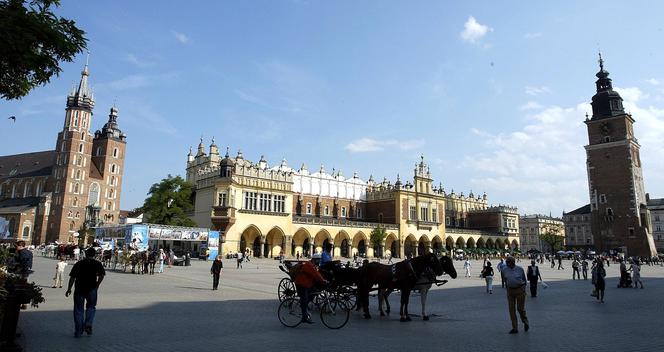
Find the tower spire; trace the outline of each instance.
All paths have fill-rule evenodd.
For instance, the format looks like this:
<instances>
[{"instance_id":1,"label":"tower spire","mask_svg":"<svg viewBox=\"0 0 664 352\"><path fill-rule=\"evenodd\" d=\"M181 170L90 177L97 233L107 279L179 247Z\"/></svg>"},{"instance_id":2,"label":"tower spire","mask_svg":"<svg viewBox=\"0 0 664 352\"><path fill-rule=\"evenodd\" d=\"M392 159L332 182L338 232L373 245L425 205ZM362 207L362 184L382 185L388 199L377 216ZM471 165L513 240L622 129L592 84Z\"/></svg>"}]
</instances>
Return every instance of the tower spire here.
<instances>
[{"instance_id":1,"label":"tower spire","mask_svg":"<svg viewBox=\"0 0 664 352\"><path fill-rule=\"evenodd\" d=\"M600 71L603 71L604 69L603 65L604 63L601 53L601 51L598 51L598 55L599 57L598 62L600 67Z\"/></svg>"}]
</instances>

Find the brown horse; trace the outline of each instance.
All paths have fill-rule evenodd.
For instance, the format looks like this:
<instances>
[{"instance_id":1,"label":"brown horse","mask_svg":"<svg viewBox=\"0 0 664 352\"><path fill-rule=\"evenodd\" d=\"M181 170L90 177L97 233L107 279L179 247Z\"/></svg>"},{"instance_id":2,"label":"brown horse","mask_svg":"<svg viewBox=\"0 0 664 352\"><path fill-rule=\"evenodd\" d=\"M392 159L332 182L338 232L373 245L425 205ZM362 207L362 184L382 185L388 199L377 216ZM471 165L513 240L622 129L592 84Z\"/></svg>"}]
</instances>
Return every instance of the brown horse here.
<instances>
[{"instance_id":1,"label":"brown horse","mask_svg":"<svg viewBox=\"0 0 664 352\"><path fill-rule=\"evenodd\" d=\"M410 294L412 290L417 284L418 280L426 270L431 270L437 276L442 275L444 272L441 262L435 254L430 253L391 265L387 265L378 263L368 263L361 270L362 278L358 286L358 305L362 307L364 311L364 318L371 319L368 302L369 292L374 285L378 285L379 293L383 290L391 290L398 289L401 291L400 314L400 321L410 321L411 319L408 314L408 306ZM457 271L453 271L454 278Z\"/></svg>"}]
</instances>

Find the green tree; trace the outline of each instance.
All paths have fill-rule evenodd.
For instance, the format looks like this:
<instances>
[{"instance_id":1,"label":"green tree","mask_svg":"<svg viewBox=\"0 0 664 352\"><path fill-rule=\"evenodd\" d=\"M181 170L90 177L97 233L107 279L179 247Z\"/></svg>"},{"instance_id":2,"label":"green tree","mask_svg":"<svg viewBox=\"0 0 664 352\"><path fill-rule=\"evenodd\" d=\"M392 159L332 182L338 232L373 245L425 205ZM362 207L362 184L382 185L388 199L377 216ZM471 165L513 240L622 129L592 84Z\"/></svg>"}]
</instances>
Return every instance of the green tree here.
<instances>
[{"instance_id":1,"label":"green tree","mask_svg":"<svg viewBox=\"0 0 664 352\"><path fill-rule=\"evenodd\" d=\"M142 208L144 212L144 218L146 222L158 224L182 226L197 226L195 222L187 216L187 213L193 210L192 194L193 186L191 183L187 182L179 176L174 177L169 174L167 178L161 180L161 182L153 184L149 191L146 199Z\"/></svg>"},{"instance_id":2,"label":"green tree","mask_svg":"<svg viewBox=\"0 0 664 352\"><path fill-rule=\"evenodd\" d=\"M550 225L545 227L543 231L539 236L540 240L548 245L552 252L555 252L561 249L564 241L563 230L562 226L558 225Z\"/></svg>"},{"instance_id":3,"label":"green tree","mask_svg":"<svg viewBox=\"0 0 664 352\"><path fill-rule=\"evenodd\" d=\"M384 240L387 235L384 227L376 226L378 227L374 228L370 234L370 242L375 252L373 256L382 257L382 250L381 246Z\"/></svg>"},{"instance_id":4,"label":"green tree","mask_svg":"<svg viewBox=\"0 0 664 352\"><path fill-rule=\"evenodd\" d=\"M74 21L55 15L51 10L60 5L60 0L0 0L0 96L5 100L18 99L24 96L35 87L48 83L53 75L58 75L61 71L59 61L65 61L70 62L87 47L87 40L84 36L85 32L77 27Z\"/></svg>"}]
</instances>

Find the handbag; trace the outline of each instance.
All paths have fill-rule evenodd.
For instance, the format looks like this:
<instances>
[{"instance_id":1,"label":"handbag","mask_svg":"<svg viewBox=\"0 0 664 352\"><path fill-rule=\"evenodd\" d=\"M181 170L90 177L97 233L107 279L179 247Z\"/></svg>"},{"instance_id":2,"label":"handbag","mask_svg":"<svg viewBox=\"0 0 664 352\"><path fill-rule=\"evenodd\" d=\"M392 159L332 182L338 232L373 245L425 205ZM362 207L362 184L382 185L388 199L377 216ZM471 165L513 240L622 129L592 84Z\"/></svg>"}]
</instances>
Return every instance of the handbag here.
<instances>
[{"instance_id":1,"label":"handbag","mask_svg":"<svg viewBox=\"0 0 664 352\"><path fill-rule=\"evenodd\" d=\"M550 286L546 283L542 281L541 284L543 289L545 289L549 287Z\"/></svg>"}]
</instances>

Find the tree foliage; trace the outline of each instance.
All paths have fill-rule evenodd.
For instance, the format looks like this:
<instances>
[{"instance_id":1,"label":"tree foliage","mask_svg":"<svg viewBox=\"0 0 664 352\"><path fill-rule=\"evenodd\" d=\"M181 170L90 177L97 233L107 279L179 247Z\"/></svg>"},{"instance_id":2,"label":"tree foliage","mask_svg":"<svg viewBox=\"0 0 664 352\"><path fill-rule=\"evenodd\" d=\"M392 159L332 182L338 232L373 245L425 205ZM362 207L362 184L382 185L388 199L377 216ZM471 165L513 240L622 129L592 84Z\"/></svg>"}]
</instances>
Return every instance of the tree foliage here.
<instances>
[{"instance_id":1,"label":"tree foliage","mask_svg":"<svg viewBox=\"0 0 664 352\"><path fill-rule=\"evenodd\" d=\"M384 227L377 226L377 227L373 229L370 235L369 241L370 241L374 249L376 249L380 250L381 246L387 235L387 234ZM379 257L383 253L378 253Z\"/></svg>"},{"instance_id":2,"label":"tree foliage","mask_svg":"<svg viewBox=\"0 0 664 352\"><path fill-rule=\"evenodd\" d=\"M24 96L35 87L48 83L53 75L57 75L62 71L58 62L65 61L70 62L87 47L87 40L84 36L85 32L77 27L74 21L54 15L52 9L60 5L60 0L0 0L0 95L4 100L19 99Z\"/></svg>"},{"instance_id":3,"label":"tree foliage","mask_svg":"<svg viewBox=\"0 0 664 352\"><path fill-rule=\"evenodd\" d=\"M564 241L563 230L562 226L558 225L550 225L545 227L544 231L539 235L541 241L547 244L551 248L552 252L554 252L561 249Z\"/></svg>"},{"instance_id":4,"label":"tree foliage","mask_svg":"<svg viewBox=\"0 0 664 352\"><path fill-rule=\"evenodd\" d=\"M144 218L146 222L159 224L181 226L197 226L195 222L187 216L187 213L193 210L192 194L193 190L193 185L183 179L179 176L174 177L169 174L167 178L163 179L158 183L152 185L142 208L144 212Z\"/></svg>"}]
</instances>

